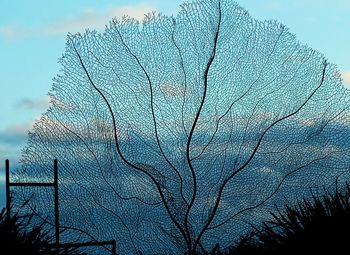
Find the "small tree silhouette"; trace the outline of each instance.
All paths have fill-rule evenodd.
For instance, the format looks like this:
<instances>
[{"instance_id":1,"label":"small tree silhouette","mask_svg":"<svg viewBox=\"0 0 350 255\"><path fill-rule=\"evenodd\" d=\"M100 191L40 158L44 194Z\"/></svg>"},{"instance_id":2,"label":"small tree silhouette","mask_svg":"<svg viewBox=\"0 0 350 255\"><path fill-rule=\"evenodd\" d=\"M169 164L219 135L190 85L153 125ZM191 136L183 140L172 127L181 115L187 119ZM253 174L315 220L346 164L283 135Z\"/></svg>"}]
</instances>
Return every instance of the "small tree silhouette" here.
<instances>
[{"instance_id":1,"label":"small tree silhouette","mask_svg":"<svg viewBox=\"0 0 350 255\"><path fill-rule=\"evenodd\" d=\"M274 21L257 22L243 9L230 0L205 0L184 4L176 18L153 13L146 15L141 26L138 21L125 17L120 21L112 20L102 35L94 31L68 36L65 55L61 58L62 72L56 79L51 94L52 106L35 125L23 155L23 167L16 172L17 179L23 181L29 178L48 179L53 158L59 158L61 223L89 233L97 239L117 239L120 254L136 253L139 249L145 254L160 253L203 252L209 250L218 242L222 248L232 244L232 236L241 234L248 230L248 226L268 218L272 205L282 203L284 196L291 200L308 194L309 187L316 184L327 185L336 177L344 174L349 163L349 156L343 153L350 149L343 137L349 137L349 92L342 86L339 72L321 54L298 42L284 26ZM51 215L46 201L52 199L48 192L23 190L24 199L35 192L33 203L39 208L46 208L40 214Z\"/></svg>"}]
</instances>

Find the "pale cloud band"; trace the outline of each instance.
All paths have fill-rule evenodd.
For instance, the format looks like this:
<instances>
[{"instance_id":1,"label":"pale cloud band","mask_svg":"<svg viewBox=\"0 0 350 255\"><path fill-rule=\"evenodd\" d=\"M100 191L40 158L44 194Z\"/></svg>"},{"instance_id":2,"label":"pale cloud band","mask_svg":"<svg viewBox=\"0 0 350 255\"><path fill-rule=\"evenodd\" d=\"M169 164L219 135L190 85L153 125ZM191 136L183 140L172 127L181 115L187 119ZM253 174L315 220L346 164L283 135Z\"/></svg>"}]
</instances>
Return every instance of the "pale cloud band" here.
<instances>
[{"instance_id":1,"label":"pale cloud band","mask_svg":"<svg viewBox=\"0 0 350 255\"><path fill-rule=\"evenodd\" d=\"M28 109L33 110L43 110L47 109L50 105L50 100L51 100L49 96L45 97L36 99L26 98L22 99L17 103L16 107L20 107L25 109L28 110Z\"/></svg>"},{"instance_id":2,"label":"pale cloud band","mask_svg":"<svg viewBox=\"0 0 350 255\"><path fill-rule=\"evenodd\" d=\"M346 87L350 89L350 71L343 71L341 74L343 81L343 82L345 86Z\"/></svg>"},{"instance_id":3,"label":"pale cloud band","mask_svg":"<svg viewBox=\"0 0 350 255\"><path fill-rule=\"evenodd\" d=\"M51 22L46 25L29 27L23 26L11 25L11 24L0 27L0 36L7 40L24 39L31 37L46 35L46 36L59 35L65 35L69 32L72 33L83 32L87 29L93 29L100 30L104 29L107 23L114 18L121 19L123 15L127 15L138 20L142 20L145 14L151 12L154 8L149 5L138 5L134 6L130 6L110 7L100 11L89 9L83 10L77 17L63 17L62 19Z\"/></svg>"},{"instance_id":4,"label":"pale cloud band","mask_svg":"<svg viewBox=\"0 0 350 255\"><path fill-rule=\"evenodd\" d=\"M127 15L138 20L142 20L145 14L152 11L152 7L147 5L141 5L137 6L111 7L103 11L99 12L95 10L91 9L84 10L78 17L72 18L64 18L64 19L50 24L45 28L45 32L49 34L65 34L68 32L74 33L78 32L82 32L87 28L100 30L99 29L104 29L107 23L114 18L121 19L122 15Z\"/></svg>"}]
</instances>

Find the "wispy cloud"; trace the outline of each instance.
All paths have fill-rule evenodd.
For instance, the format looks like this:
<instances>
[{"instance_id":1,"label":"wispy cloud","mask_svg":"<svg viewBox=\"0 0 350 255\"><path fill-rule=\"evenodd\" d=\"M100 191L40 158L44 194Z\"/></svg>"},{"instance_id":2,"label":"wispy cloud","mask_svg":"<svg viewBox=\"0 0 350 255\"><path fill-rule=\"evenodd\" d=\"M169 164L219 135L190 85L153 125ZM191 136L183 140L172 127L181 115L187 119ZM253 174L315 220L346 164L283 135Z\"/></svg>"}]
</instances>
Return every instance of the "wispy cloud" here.
<instances>
[{"instance_id":1,"label":"wispy cloud","mask_svg":"<svg viewBox=\"0 0 350 255\"><path fill-rule=\"evenodd\" d=\"M8 26L4 26L0 27L0 36L8 39L11 39L17 36L17 34L19 31L19 30L16 26L12 25L6 25Z\"/></svg>"},{"instance_id":2,"label":"wispy cloud","mask_svg":"<svg viewBox=\"0 0 350 255\"><path fill-rule=\"evenodd\" d=\"M29 131L31 130L35 122L33 122L35 121L21 124L13 124L8 126L1 134L9 137L14 136L19 136L17 137L23 136L27 136L28 132Z\"/></svg>"},{"instance_id":3,"label":"wispy cloud","mask_svg":"<svg viewBox=\"0 0 350 255\"><path fill-rule=\"evenodd\" d=\"M9 132L8 130L2 131L0 133L0 148L5 148L3 147L9 148L16 147L16 148L22 145L23 145L24 141L26 140L27 136L29 130L23 128L21 129L13 130L13 129Z\"/></svg>"},{"instance_id":4,"label":"wispy cloud","mask_svg":"<svg viewBox=\"0 0 350 255\"><path fill-rule=\"evenodd\" d=\"M0 129L0 163L7 158L11 160L11 162L17 162L20 157L21 151L25 144L28 138L28 132L33 131L33 127L36 120L34 119L27 122L18 123L20 122L10 124L1 128ZM50 104L48 96L35 99L25 98L20 100L13 106L22 111L23 108L23 112L28 112L28 110L33 110L34 114L38 111L43 111L48 108ZM42 117L38 115L36 119Z\"/></svg>"},{"instance_id":5,"label":"wispy cloud","mask_svg":"<svg viewBox=\"0 0 350 255\"><path fill-rule=\"evenodd\" d=\"M39 110L43 110L47 109L50 105L50 99L48 96L46 97L35 99L25 98L20 100L16 105L16 107L24 108L28 110L29 109Z\"/></svg>"},{"instance_id":6,"label":"wispy cloud","mask_svg":"<svg viewBox=\"0 0 350 255\"><path fill-rule=\"evenodd\" d=\"M350 89L350 71L344 71L340 74L342 75L343 82L346 87Z\"/></svg>"},{"instance_id":7,"label":"wispy cloud","mask_svg":"<svg viewBox=\"0 0 350 255\"><path fill-rule=\"evenodd\" d=\"M0 131L0 162L2 165L5 159L10 159L11 164L11 168L14 169L17 164L21 154L21 150L24 146L28 138L28 131L32 130L34 122L18 124L13 124L8 126L4 129Z\"/></svg>"},{"instance_id":8,"label":"wispy cloud","mask_svg":"<svg viewBox=\"0 0 350 255\"><path fill-rule=\"evenodd\" d=\"M103 29L108 23L112 18L116 18L120 19L123 15L127 15L131 17L139 20L143 19L144 15L152 10L151 6L147 5L140 5L138 6L134 6L112 7L108 8L102 11L97 11L93 9L87 9L82 12L79 16L75 17L66 17L50 24L44 28L44 31L49 34L65 34L68 32L74 33L79 32L83 32L86 28L99 29Z\"/></svg>"},{"instance_id":9,"label":"wispy cloud","mask_svg":"<svg viewBox=\"0 0 350 255\"><path fill-rule=\"evenodd\" d=\"M71 33L84 32L87 28L99 30L104 28L112 18L121 19L122 15L127 15L138 20L142 20L145 14L155 9L149 5L136 5L134 6L119 6L121 7L111 6L102 10L88 9L83 10L80 14L74 17L62 17L62 18L51 22L45 25L28 27L30 26L21 26L10 24L0 27L0 36L6 40L25 39L29 37L42 36L65 35L69 32Z\"/></svg>"},{"instance_id":10,"label":"wispy cloud","mask_svg":"<svg viewBox=\"0 0 350 255\"><path fill-rule=\"evenodd\" d=\"M21 150L25 144L27 140L28 136L28 131L32 130L33 123L25 123L21 125L17 124L11 125L4 129L5 130L0 130L0 162L2 165L5 159L10 159L12 169L14 168L20 158Z\"/></svg>"}]
</instances>

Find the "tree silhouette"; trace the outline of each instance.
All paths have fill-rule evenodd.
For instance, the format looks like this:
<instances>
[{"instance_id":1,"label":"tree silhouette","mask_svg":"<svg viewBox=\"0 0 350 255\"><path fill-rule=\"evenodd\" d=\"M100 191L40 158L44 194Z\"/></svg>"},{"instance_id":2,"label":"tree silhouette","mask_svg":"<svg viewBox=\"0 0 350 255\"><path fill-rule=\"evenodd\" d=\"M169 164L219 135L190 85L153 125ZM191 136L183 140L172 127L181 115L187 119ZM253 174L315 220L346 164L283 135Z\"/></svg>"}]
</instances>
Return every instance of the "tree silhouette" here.
<instances>
[{"instance_id":1,"label":"tree silhouette","mask_svg":"<svg viewBox=\"0 0 350 255\"><path fill-rule=\"evenodd\" d=\"M250 225L268 219L270 210L284 202L309 195L310 187L330 185L336 177L345 178L349 165L349 145L346 141L349 137L349 92L342 86L339 72L321 54L298 42L286 27L274 21L259 21L252 19L246 11L229 0L205 0L184 4L176 17L169 17L154 13L147 14L141 23L125 16L121 21L112 20L103 33L88 31L83 35L68 35L66 51L60 61L62 68L61 74L55 78L51 94L52 106L35 125L23 154L23 165L16 173L17 180L35 179L48 180L52 175L52 159L59 158L60 199L62 228L80 229L91 236L79 233L76 238L116 239L119 254L129 254L139 250L146 255L158 252L171 254L203 252L209 250L217 243L224 248L232 244L234 236L244 233ZM18 197L33 197L29 206L52 223L51 192L24 188ZM68 230L61 234L71 238L76 235Z\"/></svg>"}]
</instances>

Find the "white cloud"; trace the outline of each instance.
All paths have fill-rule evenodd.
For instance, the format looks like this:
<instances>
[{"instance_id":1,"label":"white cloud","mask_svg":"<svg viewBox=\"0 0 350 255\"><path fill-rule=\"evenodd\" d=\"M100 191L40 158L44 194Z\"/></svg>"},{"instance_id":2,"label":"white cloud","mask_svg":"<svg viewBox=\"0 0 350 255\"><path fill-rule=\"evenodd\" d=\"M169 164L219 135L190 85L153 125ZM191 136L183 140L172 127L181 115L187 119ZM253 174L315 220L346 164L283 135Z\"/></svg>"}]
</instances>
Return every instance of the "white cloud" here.
<instances>
[{"instance_id":1,"label":"white cloud","mask_svg":"<svg viewBox=\"0 0 350 255\"><path fill-rule=\"evenodd\" d=\"M28 131L32 130L34 122L28 122L26 123L18 124L13 124L8 126L4 129L0 130L0 162L2 165L5 159L10 159L10 165L11 169L15 169L18 165L18 161L21 157L21 150L24 146L27 140L28 136ZM1 176L0 181L1 183Z\"/></svg>"},{"instance_id":2,"label":"white cloud","mask_svg":"<svg viewBox=\"0 0 350 255\"><path fill-rule=\"evenodd\" d=\"M154 9L151 5L137 5L135 6L122 6L118 7L114 6L109 7L102 10L87 9L82 11L79 16L71 17L64 17L58 20L50 22L46 25L29 27L14 25L8 25L0 27L0 36L6 40L23 39L30 37L42 36L65 35L69 32L71 33L84 32L87 28L99 30L104 29L108 22L113 18L121 19L123 15L127 15L138 20L142 20L145 14L148 13Z\"/></svg>"},{"instance_id":3,"label":"white cloud","mask_svg":"<svg viewBox=\"0 0 350 255\"><path fill-rule=\"evenodd\" d=\"M0 27L0 36L10 39L16 36L18 31L18 28L16 26L12 25L10 25L6 26Z\"/></svg>"},{"instance_id":4,"label":"white cloud","mask_svg":"<svg viewBox=\"0 0 350 255\"><path fill-rule=\"evenodd\" d=\"M127 15L131 17L139 20L143 19L144 15L152 10L151 6L147 5L140 5L138 6L133 6L111 7L106 9L102 11L98 11L91 9L84 10L79 16L75 17L66 17L63 19L52 23L47 26L43 29L45 33L52 34L65 34L68 32L74 33L79 32L84 32L84 30L88 28L95 29L103 29L113 17L114 18L120 19L123 15Z\"/></svg>"},{"instance_id":5,"label":"white cloud","mask_svg":"<svg viewBox=\"0 0 350 255\"><path fill-rule=\"evenodd\" d=\"M31 122L20 124L13 124L9 126L5 129L5 133L9 135L27 136L28 132L32 130L34 124L34 120L33 122Z\"/></svg>"},{"instance_id":6,"label":"white cloud","mask_svg":"<svg viewBox=\"0 0 350 255\"><path fill-rule=\"evenodd\" d=\"M48 96L46 97L35 99L25 98L20 100L16 106L17 107L19 107L27 109L43 110L47 109L50 105L50 99Z\"/></svg>"},{"instance_id":7,"label":"white cloud","mask_svg":"<svg viewBox=\"0 0 350 255\"><path fill-rule=\"evenodd\" d=\"M350 71L343 71L341 74L343 81L343 82L345 86L346 87L350 89Z\"/></svg>"},{"instance_id":8,"label":"white cloud","mask_svg":"<svg viewBox=\"0 0 350 255\"><path fill-rule=\"evenodd\" d=\"M13 124L8 126L4 129L0 131L0 163L3 164L4 160L9 159L10 161L11 169L14 169L18 163L19 158L20 160L21 151L27 140L28 135L28 131L32 130L32 125L33 127L34 121L29 123L17 124Z\"/></svg>"}]
</instances>

